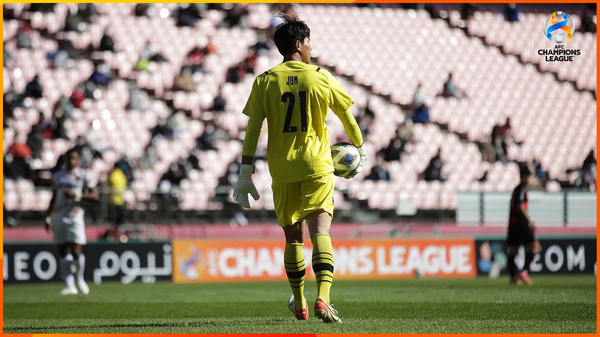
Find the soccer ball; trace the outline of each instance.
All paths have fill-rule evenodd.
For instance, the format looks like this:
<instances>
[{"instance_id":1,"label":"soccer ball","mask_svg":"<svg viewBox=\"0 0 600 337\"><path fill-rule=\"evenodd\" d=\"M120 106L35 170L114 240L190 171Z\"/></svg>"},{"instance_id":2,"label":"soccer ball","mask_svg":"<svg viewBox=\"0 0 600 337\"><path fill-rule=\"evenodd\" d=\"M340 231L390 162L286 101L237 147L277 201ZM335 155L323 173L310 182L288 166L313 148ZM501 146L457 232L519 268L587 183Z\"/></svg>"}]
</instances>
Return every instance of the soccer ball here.
<instances>
[{"instance_id":1,"label":"soccer ball","mask_svg":"<svg viewBox=\"0 0 600 337\"><path fill-rule=\"evenodd\" d=\"M360 162L360 154L357 148L353 145L349 143L345 142L339 142L331 146L331 153L333 162L334 170L334 175L340 177L346 177L352 174L357 168Z\"/></svg>"}]
</instances>

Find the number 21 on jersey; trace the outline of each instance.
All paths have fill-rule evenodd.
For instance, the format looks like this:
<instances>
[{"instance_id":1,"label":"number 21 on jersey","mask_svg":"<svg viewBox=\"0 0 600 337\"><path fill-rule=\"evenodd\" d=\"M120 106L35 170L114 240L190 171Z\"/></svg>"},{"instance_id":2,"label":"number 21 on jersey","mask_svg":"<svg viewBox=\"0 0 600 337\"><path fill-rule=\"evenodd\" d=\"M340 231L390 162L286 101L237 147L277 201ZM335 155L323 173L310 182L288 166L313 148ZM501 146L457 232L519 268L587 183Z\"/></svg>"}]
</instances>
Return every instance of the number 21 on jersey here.
<instances>
[{"instance_id":1,"label":"number 21 on jersey","mask_svg":"<svg viewBox=\"0 0 600 337\"><path fill-rule=\"evenodd\" d=\"M283 133L297 132L297 126L292 126L291 124L293 111L295 106L296 96L291 92L285 92L281 97L281 103L288 103L286 116L283 131ZM301 126L301 131L306 133L307 129L307 104L306 91L301 91L298 93L300 100Z\"/></svg>"}]
</instances>

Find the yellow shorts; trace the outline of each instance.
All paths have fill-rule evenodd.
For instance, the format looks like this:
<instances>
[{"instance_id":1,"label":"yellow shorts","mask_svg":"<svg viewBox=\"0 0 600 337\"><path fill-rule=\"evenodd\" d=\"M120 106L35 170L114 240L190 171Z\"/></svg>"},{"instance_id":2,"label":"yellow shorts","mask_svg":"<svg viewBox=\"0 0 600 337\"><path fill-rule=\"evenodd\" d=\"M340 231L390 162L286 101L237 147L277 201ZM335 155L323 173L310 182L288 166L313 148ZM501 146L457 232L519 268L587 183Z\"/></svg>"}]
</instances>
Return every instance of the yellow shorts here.
<instances>
[{"instance_id":1,"label":"yellow shorts","mask_svg":"<svg viewBox=\"0 0 600 337\"><path fill-rule=\"evenodd\" d=\"M334 207L333 199L334 187L334 174L327 175L318 177L302 181L289 183L279 183L273 182L272 186L274 206L276 213L279 225L283 227L296 223L305 219L307 215L322 208L332 216Z\"/></svg>"}]
</instances>

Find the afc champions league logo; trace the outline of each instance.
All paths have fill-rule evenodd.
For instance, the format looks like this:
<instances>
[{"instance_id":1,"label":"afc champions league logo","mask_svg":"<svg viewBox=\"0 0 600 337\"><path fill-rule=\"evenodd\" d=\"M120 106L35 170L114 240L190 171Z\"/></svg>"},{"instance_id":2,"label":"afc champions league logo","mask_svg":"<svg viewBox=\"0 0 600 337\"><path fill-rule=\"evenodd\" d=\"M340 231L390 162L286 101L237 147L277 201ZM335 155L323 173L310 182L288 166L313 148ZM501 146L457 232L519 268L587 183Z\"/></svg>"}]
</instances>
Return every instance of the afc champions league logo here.
<instances>
[{"instance_id":1,"label":"afc champions league logo","mask_svg":"<svg viewBox=\"0 0 600 337\"><path fill-rule=\"evenodd\" d=\"M565 12L560 11L556 11L547 17L544 24L544 34L548 40L552 41L556 43L562 43L571 39L574 33L575 27L572 17Z\"/></svg>"},{"instance_id":2,"label":"afc champions league logo","mask_svg":"<svg viewBox=\"0 0 600 337\"><path fill-rule=\"evenodd\" d=\"M198 279L201 275L204 268L205 261L203 261L201 251L197 247L191 246L178 257L178 266L182 275L186 278L190 280L194 280Z\"/></svg>"},{"instance_id":3,"label":"afc champions league logo","mask_svg":"<svg viewBox=\"0 0 600 337\"><path fill-rule=\"evenodd\" d=\"M581 49L567 49L563 43L572 39L575 29L573 18L566 13L561 11L556 11L547 17L544 23L544 36L549 40L555 43L552 48L538 49L538 55L543 56L546 62L575 62L575 57L581 55Z\"/></svg>"}]
</instances>

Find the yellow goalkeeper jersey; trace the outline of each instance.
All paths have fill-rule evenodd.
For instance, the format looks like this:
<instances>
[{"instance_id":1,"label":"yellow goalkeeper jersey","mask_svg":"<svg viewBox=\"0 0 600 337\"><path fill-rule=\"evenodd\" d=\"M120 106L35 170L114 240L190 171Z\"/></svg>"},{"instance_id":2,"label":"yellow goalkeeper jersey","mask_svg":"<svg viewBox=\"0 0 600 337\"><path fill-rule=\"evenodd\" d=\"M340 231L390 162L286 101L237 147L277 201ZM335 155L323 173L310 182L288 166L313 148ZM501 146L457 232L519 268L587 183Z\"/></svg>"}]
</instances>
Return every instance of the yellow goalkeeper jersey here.
<instances>
[{"instance_id":1,"label":"yellow goalkeeper jersey","mask_svg":"<svg viewBox=\"0 0 600 337\"><path fill-rule=\"evenodd\" d=\"M332 173L334 170L330 150L330 140L326 120L329 108L342 119L354 102L329 72L317 66L297 61L286 61L258 76L254 82L250 96L243 111L244 114L250 117L250 121L261 122L266 118L268 127L268 135L267 156L270 173L274 182L284 183L299 181ZM247 133L242 154L253 156L256 149L256 144L251 145L245 144L249 136ZM359 131L358 136L351 138L363 138ZM247 132L256 132L256 129L251 131L249 126ZM354 124L354 118L350 116Z\"/></svg>"}]
</instances>

